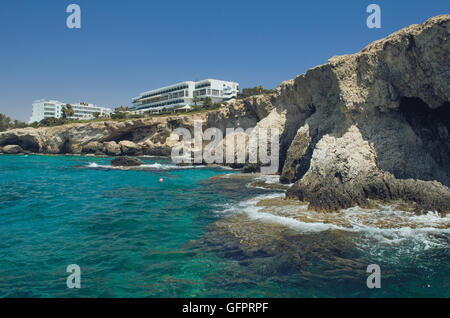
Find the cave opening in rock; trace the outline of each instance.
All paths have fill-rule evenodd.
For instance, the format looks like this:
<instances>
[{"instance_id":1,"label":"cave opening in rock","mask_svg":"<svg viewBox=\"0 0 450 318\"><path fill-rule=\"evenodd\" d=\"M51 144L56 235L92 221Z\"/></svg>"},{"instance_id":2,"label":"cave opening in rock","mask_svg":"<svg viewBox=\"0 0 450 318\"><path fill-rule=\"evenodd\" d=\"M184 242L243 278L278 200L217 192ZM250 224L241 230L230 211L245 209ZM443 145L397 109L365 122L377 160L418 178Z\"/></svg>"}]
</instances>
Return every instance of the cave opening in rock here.
<instances>
[{"instance_id":1,"label":"cave opening in rock","mask_svg":"<svg viewBox=\"0 0 450 318\"><path fill-rule=\"evenodd\" d=\"M106 142L114 141L117 143L124 140L132 141L133 139L133 132L130 130L125 130L127 131L116 132L112 134L108 137L103 140Z\"/></svg>"},{"instance_id":2,"label":"cave opening in rock","mask_svg":"<svg viewBox=\"0 0 450 318\"><path fill-rule=\"evenodd\" d=\"M432 110L422 99L415 97L405 97L401 99L399 111L411 127L415 134L420 137L423 143L423 146L441 168L445 171L450 172L450 103L446 102L440 107Z\"/></svg>"},{"instance_id":3,"label":"cave opening in rock","mask_svg":"<svg viewBox=\"0 0 450 318\"><path fill-rule=\"evenodd\" d=\"M104 141L115 141L117 144L121 141L131 141L136 143L144 141L146 139L156 133L157 128L152 126L148 127L145 126L143 127L132 128L122 131L111 134L107 139L106 137Z\"/></svg>"},{"instance_id":4,"label":"cave opening in rock","mask_svg":"<svg viewBox=\"0 0 450 318\"><path fill-rule=\"evenodd\" d=\"M68 138L62 145L60 148L60 154L65 154L72 153L72 144L70 140Z\"/></svg>"},{"instance_id":5,"label":"cave opening in rock","mask_svg":"<svg viewBox=\"0 0 450 318\"><path fill-rule=\"evenodd\" d=\"M28 138L20 138L16 136L13 136L5 140L1 146L12 145L18 145L24 150L29 151L34 153L38 153L39 151L39 144L34 139Z\"/></svg>"}]
</instances>

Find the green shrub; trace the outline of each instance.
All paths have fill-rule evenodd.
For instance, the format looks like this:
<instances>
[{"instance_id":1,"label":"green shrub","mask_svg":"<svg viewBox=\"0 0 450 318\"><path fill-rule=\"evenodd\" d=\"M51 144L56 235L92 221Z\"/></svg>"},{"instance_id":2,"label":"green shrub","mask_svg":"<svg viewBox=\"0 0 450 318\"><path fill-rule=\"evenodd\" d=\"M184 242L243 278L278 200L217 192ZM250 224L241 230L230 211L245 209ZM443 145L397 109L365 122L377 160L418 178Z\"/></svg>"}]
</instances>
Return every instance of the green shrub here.
<instances>
[{"instance_id":1,"label":"green shrub","mask_svg":"<svg viewBox=\"0 0 450 318\"><path fill-rule=\"evenodd\" d=\"M238 94L238 98L242 99L243 98L249 97L257 95L268 94L273 94L274 92L274 90L270 89L264 89L264 87L260 85L252 88L246 88L242 89L242 92Z\"/></svg>"}]
</instances>

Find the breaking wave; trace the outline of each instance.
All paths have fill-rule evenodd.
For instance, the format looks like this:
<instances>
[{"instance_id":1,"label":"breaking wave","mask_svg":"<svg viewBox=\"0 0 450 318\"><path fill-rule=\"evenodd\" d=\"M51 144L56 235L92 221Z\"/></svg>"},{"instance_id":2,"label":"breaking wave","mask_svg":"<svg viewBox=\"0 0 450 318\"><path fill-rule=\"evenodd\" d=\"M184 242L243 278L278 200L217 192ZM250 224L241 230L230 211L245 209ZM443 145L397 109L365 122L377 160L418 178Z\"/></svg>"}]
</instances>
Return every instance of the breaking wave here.
<instances>
[{"instance_id":1,"label":"breaking wave","mask_svg":"<svg viewBox=\"0 0 450 318\"><path fill-rule=\"evenodd\" d=\"M172 170L191 169L195 169L204 168L207 166L180 166L167 164L155 163L149 164L145 164L138 166L130 166L132 167L121 166L103 165L95 163L90 163L85 167L95 169L101 169L124 170Z\"/></svg>"},{"instance_id":2,"label":"breaking wave","mask_svg":"<svg viewBox=\"0 0 450 318\"><path fill-rule=\"evenodd\" d=\"M441 216L437 213L432 212L422 215L400 210L388 205L381 205L373 209L367 209L356 207L333 213L325 213L309 210L307 204L285 201L283 193L270 193L234 204L225 204L216 212L222 214L240 214L252 220L265 223L277 224L302 233L320 232L331 230L359 233L363 239L360 243L361 246L373 243L397 244L410 240L419 241L420 248L425 249L436 247L445 247L448 243L448 234L450 234L450 216Z\"/></svg>"}]
</instances>

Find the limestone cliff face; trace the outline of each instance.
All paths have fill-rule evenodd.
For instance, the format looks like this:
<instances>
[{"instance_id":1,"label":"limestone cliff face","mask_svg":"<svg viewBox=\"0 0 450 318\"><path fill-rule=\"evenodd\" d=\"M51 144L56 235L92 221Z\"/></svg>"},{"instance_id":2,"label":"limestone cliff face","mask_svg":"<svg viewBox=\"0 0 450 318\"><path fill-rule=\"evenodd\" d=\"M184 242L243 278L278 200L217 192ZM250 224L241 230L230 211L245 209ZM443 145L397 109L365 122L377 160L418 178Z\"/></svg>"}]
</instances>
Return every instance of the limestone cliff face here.
<instances>
[{"instance_id":1,"label":"limestone cliff face","mask_svg":"<svg viewBox=\"0 0 450 318\"><path fill-rule=\"evenodd\" d=\"M273 96L258 96L239 101L227 108L193 116L174 116L134 120L71 125L51 128L16 130L0 133L0 146L17 145L28 151L48 153L86 152L115 155L135 154L168 155L173 141L167 138L174 128L183 127L192 129L194 119L202 119L205 127L219 127L223 132L227 128L278 127L282 133L280 139L280 171L282 183L295 183L286 195L309 202L313 208L324 210L334 210L355 205L369 205L368 199L394 200L401 199L414 203L419 210L450 211L450 45L448 41L450 21L449 14L432 18L421 25L412 25L368 46L357 54L335 57L326 64L311 69L294 79L281 84Z\"/></svg>"},{"instance_id":2,"label":"limestone cliff face","mask_svg":"<svg viewBox=\"0 0 450 318\"><path fill-rule=\"evenodd\" d=\"M180 115L164 117L156 117L140 119L132 119L125 121L110 121L79 124L70 124L56 127L16 129L0 133L0 146L18 145L25 151L50 154L80 153L92 153L112 155L154 155L169 156L176 141L168 138L175 128L186 128L193 132L194 122L198 120L203 122L203 127L216 127L225 132L226 128L241 127L245 129L256 126L258 119L257 110L250 108L244 101L226 108L195 115ZM264 112L262 107L258 112Z\"/></svg>"},{"instance_id":3,"label":"limestone cliff face","mask_svg":"<svg viewBox=\"0 0 450 318\"><path fill-rule=\"evenodd\" d=\"M288 193L290 197L308 201L316 208L327 210L367 204L367 198L388 200L402 198L417 203L420 208L443 211L450 211L450 141L449 137L450 123L450 45L448 41L450 16L446 15L433 18L422 24L410 26L382 40L373 43L357 54L332 58L328 64L316 67L293 80L283 83L279 88L274 102L277 109L285 109L287 121L282 143L286 153L281 175L282 182L295 184Z\"/></svg>"}]
</instances>

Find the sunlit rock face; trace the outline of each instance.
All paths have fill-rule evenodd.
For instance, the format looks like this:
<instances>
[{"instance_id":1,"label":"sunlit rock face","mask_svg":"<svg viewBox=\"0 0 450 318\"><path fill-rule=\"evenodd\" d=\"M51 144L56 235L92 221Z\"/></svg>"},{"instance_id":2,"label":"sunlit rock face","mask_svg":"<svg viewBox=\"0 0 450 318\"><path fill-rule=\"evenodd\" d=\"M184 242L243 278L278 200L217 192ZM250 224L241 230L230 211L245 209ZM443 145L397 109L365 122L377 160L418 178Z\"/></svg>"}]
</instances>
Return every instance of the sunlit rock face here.
<instances>
[{"instance_id":1,"label":"sunlit rock face","mask_svg":"<svg viewBox=\"0 0 450 318\"><path fill-rule=\"evenodd\" d=\"M328 64L317 67L279 87L275 103L277 107L285 106L288 120L285 133L286 160L281 171L281 181L285 183L296 183L287 196L310 202L316 209L333 210L358 205L365 206L368 198L388 200L400 198L416 203L418 209L443 211L450 211L450 158L450 142L448 132L450 128L450 106L449 102L450 72L448 33L450 16L444 15L433 18L422 24L410 26L382 40L373 43L357 54L332 58Z\"/></svg>"},{"instance_id":2,"label":"sunlit rock face","mask_svg":"<svg viewBox=\"0 0 450 318\"><path fill-rule=\"evenodd\" d=\"M145 118L122 121L112 121L72 124L52 127L16 129L0 133L0 145L4 146L11 145L20 145L23 149L36 153L58 154L73 153L104 153L110 155L157 155L170 156L171 148L178 142L173 138L169 138L175 128L186 128L190 131L194 132L194 121L203 121L203 128L216 127L225 133L227 128L241 128L246 129L254 127L258 122L258 114L264 114L268 106L264 108L255 102L249 103L245 100L237 102L229 107L200 114ZM268 103L265 97L260 97L262 103Z\"/></svg>"}]
</instances>

